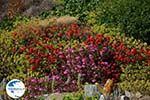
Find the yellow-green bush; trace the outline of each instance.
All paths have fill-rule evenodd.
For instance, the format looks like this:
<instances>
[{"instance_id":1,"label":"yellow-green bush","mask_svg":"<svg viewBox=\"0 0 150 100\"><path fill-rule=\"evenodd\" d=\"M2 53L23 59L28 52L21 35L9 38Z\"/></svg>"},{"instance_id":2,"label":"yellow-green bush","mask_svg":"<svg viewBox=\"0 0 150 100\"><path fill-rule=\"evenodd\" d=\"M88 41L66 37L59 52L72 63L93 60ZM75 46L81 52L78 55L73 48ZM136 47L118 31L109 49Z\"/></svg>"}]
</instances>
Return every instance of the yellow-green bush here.
<instances>
[{"instance_id":1,"label":"yellow-green bush","mask_svg":"<svg viewBox=\"0 0 150 100\"><path fill-rule=\"evenodd\" d=\"M5 33L1 33L0 42L0 61L1 59L0 66L0 77L1 79L6 78L10 79L15 78L25 78L26 70L28 66L28 63L25 58L25 55L19 52L19 50L17 50L17 49L19 45L15 44L10 32L3 32ZM16 76L17 74L19 76ZM13 76L14 74L15 76Z\"/></svg>"},{"instance_id":2,"label":"yellow-green bush","mask_svg":"<svg viewBox=\"0 0 150 100\"><path fill-rule=\"evenodd\" d=\"M10 19L5 17L0 23L0 34L2 31L6 31L9 32L13 30L17 25L28 22L30 19L24 16L16 16L12 19Z\"/></svg>"},{"instance_id":3,"label":"yellow-green bush","mask_svg":"<svg viewBox=\"0 0 150 100\"><path fill-rule=\"evenodd\" d=\"M123 72L120 77L121 80L120 85L120 86L122 90L126 90L131 91L137 93L135 92L140 92L145 95L150 95L150 66L139 65L137 64L135 65L122 65Z\"/></svg>"},{"instance_id":4,"label":"yellow-green bush","mask_svg":"<svg viewBox=\"0 0 150 100\"><path fill-rule=\"evenodd\" d=\"M122 36L119 34L115 35L113 35L112 38L112 40L118 41L122 41L128 48L134 48L139 49L139 50L143 48L143 49L146 48L150 50L150 46L145 42L143 42L140 40L136 39L132 37L128 37L123 35Z\"/></svg>"}]
</instances>

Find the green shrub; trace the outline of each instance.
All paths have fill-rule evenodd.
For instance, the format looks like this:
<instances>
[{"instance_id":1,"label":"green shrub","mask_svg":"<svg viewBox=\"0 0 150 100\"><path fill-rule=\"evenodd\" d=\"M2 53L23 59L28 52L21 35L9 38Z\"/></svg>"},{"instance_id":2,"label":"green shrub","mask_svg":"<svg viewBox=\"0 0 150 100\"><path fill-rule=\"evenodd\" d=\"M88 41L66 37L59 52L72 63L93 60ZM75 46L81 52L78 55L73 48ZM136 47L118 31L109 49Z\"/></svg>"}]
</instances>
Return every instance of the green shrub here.
<instances>
[{"instance_id":1,"label":"green shrub","mask_svg":"<svg viewBox=\"0 0 150 100\"><path fill-rule=\"evenodd\" d=\"M59 16L69 15L72 16L76 17L80 20L85 21L86 19L86 17L89 12L89 11L93 11L94 10L99 6L100 2L99 0L62 0L63 4L62 2L61 4L54 7L52 11L47 12L47 11L40 14L40 17L44 18L52 15Z\"/></svg>"},{"instance_id":2,"label":"green shrub","mask_svg":"<svg viewBox=\"0 0 150 100\"><path fill-rule=\"evenodd\" d=\"M112 35L112 41L121 41L129 48L136 48L137 50L148 49L150 50L150 46L145 42L140 41L142 40L136 39L133 37L127 37L123 35L122 36L118 33L119 34L116 34L112 31L109 32L113 32ZM115 34L115 35L114 36L114 34Z\"/></svg>"},{"instance_id":3,"label":"green shrub","mask_svg":"<svg viewBox=\"0 0 150 100\"><path fill-rule=\"evenodd\" d=\"M16 45L14 42L13 38L11 37L11 33L7 32L5 32L1 34L0 41L0 62L1 60L0 65L0 79L6 78L10 79L17 78L22 79L26 77L25 74L26 76L26 72L28 64L29 63L25 60L25 56L22 52L21 54L17 49L14 48L18 48L19 45Z\"/></svg>"},{"instance_id":4,"label":"green shrub","mask_svg":"<svg viewBox=\"0 0 150 100\"><path fill-rule=\"evenodd\" d=\"M84 95L83 91L79 91L75 93L66 94L64 95L63 100L83 100L84 96Z\"/></svg>"},{"instance_id":5,"label":"green shrub","mask_svg":"<svg viewBox=\"0 0 150 100\"><path fill-rule=\"evenodd\" d=\"M116 35L118 32L120 36L121 35L120 32L121 31L119 27L117 27L114 25L109 25L105 23L101 24L99 24L99 22L97 20L97 16L98 16L96 11L92 11L88 13L87 16L87 22L90 27L91 25L92 30L96 33L102 33L103 34Z\"/></svg>"},{"instance_id":6,"label":"green shrub","mask_svg":"<svg viewBox=\"0 0 150 100\"><path fill-rule=\"evenodd\" d=\"M95 95L91 97L85 97L83 91L79 91L79 92L68 94L64 95L63 100L84 100L82 99L87 100L99 100L99 95Z\"/></svg>"},{"instance_id":7,"label":"green shrub","mask_svg":"<svg viewBox=\"0 0 150 100\"><path fill-rule=\"evenodd\" d=\"M110 25L115 25L115 26L120 28L121 30L121 32L125 33L126 36L133 36L135 38L141 39L148 42L150 39L150 34L149 36L150 30L149 26L150 24L150 5L149 7L150 2L147 0L128 0L105 0L97 9L95 12L96 12L96 16L95 18L96 22L93 24L101 25L105 23L105 24Z\"/></svg>"},{"instance_id":8,"label":"green shrub","mask_svg":"<svg viewBox=\"0 0 150 100\"><path fill-rule=\"evenodd\" d=\"M125 33L126 36L133 36L134 38L143 40L149 43L150 39L150 33L149 35L150 29L149 30L150 20L150 13L149 15L150 9L150 5L149 7L150 2L147 0L141 1L143 0L132 0L128 1L124 0L100 0L102 1L96 0L64 0L62 4L63 5L59 5L53 8L53 10L49 12L45 12L40 15L41 16L45 18L45 17L53 15L60 16L66 15L70 15L76 17L81 21L89 24L93 27L95 31L99 31L102 25L114 27L116 27L117 31L119 30L119 32Z\"/></svg>"},{"instance_id":9,"label":"green shrub","mask_svg":"<svg viewBox=\"0 0 150 100\"><path fill-rule=\"evenodd\" d=\"M131 65L126 65L126 66L124 65L122 66L123 72L120 77L121 81L120 85L121 89L130 91L135 92L142 92L140 93L147 95L145 94L150 95L150 66L138 65L139 64L133 65L129 64Z\"/></svg>"},{"instance_id":10,"label":"green shrub","mask_svg":"<svg viewBox=\"0 0 150 100\"><path fill-rule=\"evenodd\" d=\"M4 31L9 31L13 30L16 26L22 23L25 23L29 21L29 18L24 16L17 16L12 19L10 19L6 17L0 22L0 35L4 29Z\"/></svg>"}]
</instances>

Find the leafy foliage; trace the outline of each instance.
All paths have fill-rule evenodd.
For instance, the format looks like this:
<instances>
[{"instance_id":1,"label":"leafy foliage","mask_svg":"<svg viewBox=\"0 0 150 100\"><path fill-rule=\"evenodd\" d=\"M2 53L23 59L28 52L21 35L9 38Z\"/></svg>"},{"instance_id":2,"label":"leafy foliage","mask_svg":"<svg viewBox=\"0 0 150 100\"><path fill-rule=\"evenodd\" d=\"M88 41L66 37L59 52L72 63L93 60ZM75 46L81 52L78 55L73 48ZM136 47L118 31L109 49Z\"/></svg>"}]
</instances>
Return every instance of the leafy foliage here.
<instances>
[{"instance_id":1,"label":"leafy foliage","mask_svg":"<svg viewBox=\"0 0 150 100\"><path fill-rule=\"evenodd\" d=\"M55 7L54 7L52 11L48 12L44 12L39 15L43 18L53 15L58 16L70 15L71 16L77 17L79 20L84 21L86 20L86 17L90 10L91 11L96 9L100 3L100 1L98 0L64 0L63 3L64 4L58 5Z\"/></svg>"},{"instance_id":2,"label":"leafy foliage","mask_svg":"<svg viewBox=\"0 0 150 100\"><path fill-rule=\"evenodd\" d=\"M18 45L18 49L21 54L25 54L26 58L29 62L29 70L35 73L39 74L35 77L38 79L48 76L49 81L53 83L54 82L52 91L57 92L68 92L77 91L79 87L78 86L78 79L77 75L80 75L81 78L80 81L82 85L86 82L93 83L97 82L101 83L105 83L106 80L110 78L117 82L121 73L120 65L127 65L132 64L139 63L140 65L144 63L144 67L149 65L149 48L145 45L141 43L140 47L134 44L134 40L135 41L140 44L140 41L138 42L132 38L130 39L117 36L116 37L107 35L100 34L96 34L91 31L87 31L85 26L75 23L69 24L53 24L43 27L28 27L27 30L18 30L12 33L14 39L15 39L14 43ZM29 94L34 94L35 97L37 97L39 93L31 93L34 91L30 91ZM28 84L31 89L30 80ZM51 88L50 84L47 88ZM34 78L29 76L28 78ZM43 83L42 86L46 83Z\"/></svg>"},{"instance_id":3,"label":"leafy foliage","mask_svg":"<svg viewBox=\"0 0 150 100\"><path fill-rule=\"evenodd\" d=\"M19 45L14 44L14 41L11 35L11 33L7 32L5 32L1 34L0 41L0 61L1 59L0 66L0 77L1 79L6 78L10 79L17 78L24 79L26 75L27 65L28 67L28 62L25 58L25 55L24 54L19 52L18 49L18 47Z\"/></svg>"},{"instance_id":4,"label":"leafy foliage","mask_svg":"<svg viewBox=\"0 0 150 100\"><path fill-rule=\"evenodd\" d=\"M149 34L150 30L148 26L150 25L150 20L149 22L150 17L149 16L150 8L149 6L150 2L147 0L142 1L132 0L128 1L124 0L100 0L102 1L94 0L64 0L64 1L63 5L55 7L52 11L48 13L49 12L42 13L41 15L46 17L48 16L55 15L59 16L68 15L77 17L80 21L90 24L98 32L100 27L101 29L101 25L112 26L119 30L121 33L125 33L126 36L132 36L137 39L140 39L149 43L150 39L150 35Z\"/></svg>"},{"instance_id":5,"label":"leafy foliage","mask_svg":"<svg viewBox=\"0 0 150 100\"><path fill-rule=\"evenodd\" d=\"M1 34L0 41L0 80L5 77L9 79L18 78L26 81L27 90L25 98L33 100L47 92L73 92L79 90L78 83L80 81L83 85L85 82L94 83L96 82L103 83L109 78L116 82L121 81L120 86L123 90L127 90L135 92L139 91L144 94L150 94L150 72L150 46L146 43L142 42L141 40L147 41L149 44L150 38L150 31L149 27L150 23L150 17L149 13L150 11L149 0L131 0L129 1L123 0L56 0L60 3L49 12L44 12L39 16L46 20L30 18L17 16L12 19L5 18L0 24L0 30ZM53 22L57 22L57 17L52 20L46 19L45 18L53 16L53 15L57 16L70 15L78 18L81 22L93 27L90 29L84 26L85 24L74 23L68 24L60 23L62 24L53 24ZM72 96L66 96L64 99L75 98ZM82 94L76 97L82 99ZM20 29L16 29L16 25L20 27ZM77 75L80 75L80 80L78 79ZM29 23L24 26L27 21ZM10 33L11 30L16 30Z\"/></svg>"},{"instance_id":6,"label":"leafy foliage","mask_svg":"<svg viewBox=\"0 0 150 100\"><path fill-rule=\"evenodd\" d=\"M150 66L138 65L140 64L132 65L130 64L125 66L123 65L122 64L123 73L121 75L121 79L122 83L121 81L120 86L123 90L126 90L131 91L137 93L135 92L139 92L145 95L150 95L149 92L150 94Z\"/></svg>"},{"instance_id":7,"label":"leafy foliage","mask_svg":"<svg viewBox=\"0 0 150 100\"><path fill-rule=\"evenodd\" d=\"M18 25L22 23L25 23L29 21L29 18L24 16L16 16L12 19L10 19L6 17L0 22L0 35L2 31L8 31L8 32L12 30Z\"/></svg>"},{"instance_id":8,"label":"leafy foliage","mask_svg":"<svg viewBox=\"0 0 150 100\"><path fill-rule=\"evenodd\" d=\"M149 22L150 16L149 18L150 6L149 7L150 2L148 0L140 1L142 0L136 1L138 0L132 0L128 1L124 0L106 0L101 4L102 5L98 7L96 11L96 23L94 24L100 25L105 23L106 24L111 25L111 24L115 25L121 29L121 32L125 33L126 36L134 36L132 37L137 38L148 42L150 38L149 39L149 34L150 30L148 26L150 25L150 20Z\"/></svg>"}]
</instances>

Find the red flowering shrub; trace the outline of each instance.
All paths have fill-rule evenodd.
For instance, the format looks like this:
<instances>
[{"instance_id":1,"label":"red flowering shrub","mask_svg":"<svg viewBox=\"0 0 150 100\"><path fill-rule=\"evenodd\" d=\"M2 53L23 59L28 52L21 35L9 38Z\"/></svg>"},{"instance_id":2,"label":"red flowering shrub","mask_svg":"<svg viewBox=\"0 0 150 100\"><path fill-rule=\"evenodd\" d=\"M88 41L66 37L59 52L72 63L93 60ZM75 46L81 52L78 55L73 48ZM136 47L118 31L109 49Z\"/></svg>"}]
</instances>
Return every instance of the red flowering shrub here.
<instances>
[{"instance_id":1,"label":"red flowering shrub","mask_svg":"<svg viewBox=\"0 0 150 100\"><path fill-rule=\"evenodd\" d=\"M121 37L121 35L118 39L117 35L110 44L113 48L115 50L114 55L115 55L114 57L116 61L120 64L125 64L125 65L129 64L133 64L137 63L139 64L143 64L144 61L146 66L149 65L150 58L149 51L150 53L150 49L147 45L146 47L145 44L139 41L132 39L134 38Z\"/></svg>"},{"instance_id":2,"label":"red flowering shrub","mask_svg":"<svg viewBox=\"0 0 150 100\"><path fill-rule=\"evenodd\" d=\"M64 41L67 42L68 40L72 41L73 39L78 40L84 40L81 38L86 38L86 33L82 30L80 29L79 25L75 24L71 24L71 25L52 26L48 27L45 29L44 30L31 28L29 32L27 34L26 32L18 33L14 32L13 34L14 38L17 38L17 40L15 40L20 46L21 44L20 51L21 52L25 52L26 54L26 56L29 61L31 65L31 69L45 74L52 72L53 68L55 68L59 62L56 56L59 51L65 47L65 44L60 44Z\"/></svg>"}]
</instances>

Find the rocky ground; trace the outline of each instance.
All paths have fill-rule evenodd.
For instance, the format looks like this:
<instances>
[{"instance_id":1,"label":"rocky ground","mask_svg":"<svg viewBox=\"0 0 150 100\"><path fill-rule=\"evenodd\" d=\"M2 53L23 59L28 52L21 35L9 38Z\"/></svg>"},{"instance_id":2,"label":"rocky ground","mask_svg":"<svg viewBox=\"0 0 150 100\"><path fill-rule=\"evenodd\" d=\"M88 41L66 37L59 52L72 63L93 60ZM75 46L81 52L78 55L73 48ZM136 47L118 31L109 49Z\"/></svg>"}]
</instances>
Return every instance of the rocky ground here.
<instances>
[{"instance_id":1,"label":"rocky ground","mask_svg":"<svg viewBox=\"0 0 150 100\"><path fill-rule=\"evenodd\" d=\"M41 13L42 11L51 10L53 6L54 7L56 4L57 3L53 1L55 0L22 0L23 2L23 4L19 12L15 12L18 14L18 13L26 16L35 16ZM9 6L8 5L10 1L11 0L0 0L0 19L1 21L3 17L7 15L8 10ZM21 1L19 0L12 0L17 3L17 1ZM13 9L11 9L15 11L17 10Z\"/></svg>"},{"instance_id":2,"label":"rocky ground","mask_svg":"<svg viewBox=\"0 0 150 100\"><path fill-rule=\"evenodd\" d=\"M45 96L45 100L54 100L52 99L59 100L63 100L63 97L66 95L71 95L68 93L69 94L65 93L55 93L50 95L46 97ZM116 98L116 100L150 100L150 96L143 96L139 98L127 98L129 97L124 98L120 97ZM101 98L100 98L100 100L105 100ZM112 100L114 99L110 99L108 100Z\"/></svg>"}]
</instances>

